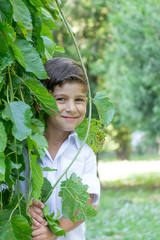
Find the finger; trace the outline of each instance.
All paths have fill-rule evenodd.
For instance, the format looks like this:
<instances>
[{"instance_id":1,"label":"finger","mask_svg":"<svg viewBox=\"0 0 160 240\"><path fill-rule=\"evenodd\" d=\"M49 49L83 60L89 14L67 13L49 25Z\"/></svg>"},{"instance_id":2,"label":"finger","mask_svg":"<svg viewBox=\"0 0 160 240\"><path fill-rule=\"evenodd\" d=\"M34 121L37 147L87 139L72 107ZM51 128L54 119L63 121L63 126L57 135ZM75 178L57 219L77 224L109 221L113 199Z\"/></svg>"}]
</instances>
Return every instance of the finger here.
<instances>
[{"instance_id":1,"label":"finger","mask_svg":"<svg viewBox=\"0 0 160 240\"><path fill-rule=\"evenodd\" d=\"M34 213L38 215L42 218L44 218L44 216L43 211L39 208L37 206L31 205L29 208L29 212L32 217L33 212Z\"/></svg>"},{"instance_id":2,"label":"finger","mask_svg":"<svg viewBox=\"0 0 160 240\"><path fill-rule=\"evenodd\" d=\"M37 223L39 223L45 226L48 225L48 222L43 218L34 212L30 213L30 214L32 217L34 221L33 223L35 226L39 226L39 224Z\"/></svg>"},{"instance_id":3,"label":"finger","mask_svg":"<svg viewBox=\"0 0 160 240\"><path fill-rule=\"evenodd\" d=\"M41 209L45 208L44 207L44 205L39 199L37 202L34 200L32 200L32 204L36 206Z\"/></svg>"}]
</instances>

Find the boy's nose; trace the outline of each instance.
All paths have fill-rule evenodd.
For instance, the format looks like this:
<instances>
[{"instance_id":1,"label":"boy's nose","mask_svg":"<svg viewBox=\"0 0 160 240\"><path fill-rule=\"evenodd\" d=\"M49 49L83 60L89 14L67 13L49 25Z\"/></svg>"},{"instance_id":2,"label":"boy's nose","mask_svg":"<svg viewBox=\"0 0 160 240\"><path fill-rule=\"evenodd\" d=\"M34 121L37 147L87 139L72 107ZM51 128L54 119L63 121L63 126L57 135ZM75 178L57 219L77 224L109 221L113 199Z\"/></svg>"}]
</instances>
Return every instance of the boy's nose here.
<instances>
[{"instance_id":1,"label":"boy's nose","mask_svg":"<svg viewBox=\"0 0 160 240\"><path fill-rule=\"evenodd\" d=\"M77 109L76 108L74 101L68 101L67 105L66 106L66 111L73 112Z\"/></svg>"}]
</instances>

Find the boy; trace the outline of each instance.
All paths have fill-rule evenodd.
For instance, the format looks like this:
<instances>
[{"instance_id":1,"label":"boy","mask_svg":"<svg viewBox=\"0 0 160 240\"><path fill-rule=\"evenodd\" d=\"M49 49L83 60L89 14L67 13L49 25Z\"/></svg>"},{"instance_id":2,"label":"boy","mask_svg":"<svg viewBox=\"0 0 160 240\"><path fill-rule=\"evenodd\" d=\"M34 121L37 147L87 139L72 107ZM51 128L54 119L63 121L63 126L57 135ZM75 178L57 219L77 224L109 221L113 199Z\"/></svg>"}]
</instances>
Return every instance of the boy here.
<instances>
[{"instance_id":1,"label":"boy","mask_svg":"<svg viewBox=\"0 0 160 240\"><path fill-rule=\"evenodd\" d=\"M81 66L76 62L70 59L64 58L56 58L48 61L45 65L46 71L50 79L43 80L44 85L53 96L55 99L60 113L56 113L56 117L48 116L47 119L47 128L45 136L48 142L48 149L45 149L46 153L45 158L44 156L42 167L49 167L58 171L54 172L50 172L44 171L43 174L51 183L53 185L61 175L69 164L73 159L82 143L78 138L78 137L74 130L83 120L85 116L87 103L86 92L87 94L87 82ZM86 143L73 165L72 165L67 174L68 177L74 172L82 178L83 184L89 185L88 192L90 195L90 199L88 203L97 206L100 193L100 186L99 181L96 175L96 158L92 149L87 144ZM32 236L32 240L51 240L57 238L49 229L45 220L42 211L43 205L39 200L37 204L33 199L33 203L29 210L30 213L34 220ZM60 222L60 227L66 231L66 237L58 237L59 240L67 239L68 240L85 240L84 232L85 228L83 220L73 223L70 219L66 219L61 215ZM50 213L54 211L56 216L58 208L61 213L61 199L58 195L60 183L59 184L46 203L50 208ZM65 178L63 176L62 182Z\"/></svg>"}]
</instances>

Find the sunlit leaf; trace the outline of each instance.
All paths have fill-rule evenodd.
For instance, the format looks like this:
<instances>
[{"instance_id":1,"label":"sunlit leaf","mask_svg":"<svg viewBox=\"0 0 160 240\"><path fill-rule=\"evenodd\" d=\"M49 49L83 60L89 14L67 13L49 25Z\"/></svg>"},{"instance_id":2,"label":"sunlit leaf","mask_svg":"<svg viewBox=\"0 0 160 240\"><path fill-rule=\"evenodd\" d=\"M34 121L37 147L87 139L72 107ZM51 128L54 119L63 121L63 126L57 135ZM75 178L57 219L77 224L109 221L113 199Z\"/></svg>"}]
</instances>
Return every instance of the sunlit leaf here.
<instances>
[{"instance_id":1,"label":"sunlit leaf","mask_svg":"<svg viewBox=\"0 0 160 240\"><path fill-rule=\"evenodd\" d=\"M17 39L14 43L20 50L22 52L24 60L24 65L26 66L26 70L27 72L31 72L35 74L39 79L46 79L47 77L46 71L45 71L43 63L38 53L34 47L28 41L24 39ZM23 59L22 60L23 62Z\"/></svg>"},{"instance_id":2,"label":"sunlit leaf","mask_svg":"<svg viewBox=\"0 0 160 240\"><path fill-rule=\"evenodd\" d=\"M4 110L2 114L3 118L7 120L11 120L13 124L12 132L13 136L15 136L16 139L21 141L27 138L27 136L31 134L31 118L32 114L30 106L23 102L19 101L15 101L13 102L7 103Z\"/></svg>"},{"instance_id":3,"label":"sunlit leaf","mask_svg":"<svg viewBox=\"0 0 160 240\"><path fill-rule=\"evenodd\" d=\"M75 173L72 173L72 174L69 179L65 180L67 181L62 181L61 186L60 185L61 191L59 192L59 196L62 197L62 211L63 215L65 218L69 218L73 221L78 221L84 219L88 219L95 216L96 215L96 211L95 210L91 205L87 204L87 200L89 199L89 195L87 192L88 186L82 184L82 180L79 176L78 178ZM75 213L78 209L78 213L76 216Z\"/></svg>"},{"instance_id":4,"label":"sunlit leaf","mask_svg":"<svg viewBox=\"0 0 160 240\"><path fill-rule=\"evenodd\" d=\"M94 100L93 100L97 108L99 114L100 120L105 126L108 126L109 124L112 120L115 112L114 109L113 105L110 101L109 103L109 98L104 95L106 94L102 93L98 93L94 98Z\"/></svg>"},{"instance_id":5,"label":"sunlit leaf","mask_svg":"<svg viewBox=\"0 0 160 240\"><path fill-rule=\"evenodd\" d=\"M0 122L0 152L3 152L5 150L7 142L7 134L6 134L4 126L2 122Z\"/></svg>"},{"instance_id":6,"label":"sunlit leaf","mask_svg":"<svg viewBox=\"0 0 160 240\"><path fill-rule=\"evenodd\" d=\"M44 180L42 170L40 166L36 163L37 156L35 155L31 155L31 171L32 187L32 191L31 195L33 198L33 199L37 201L41 194L41 188L43 184Z\"/></svg>"},{"instance_id":7,"label":"sunlit leaf","mask_svg":"<svg viewBox=\"0 0 160 240\"><path fill-rule=\"evenodd\" d=\"M3 152L0 152L0 181L4 181L5 179L5 156Z\"/></svg>"},{"instance_id":8,"label":"sunlit leaf","mask_svg":"<svg viewBox=\"0 0 160 240\"><path fill-rule=\"evenodd\" d=\"M91 121L89 133L86 143L93 149L95 153L100 152L98 151L102 150L105 140L105 133L101 130L102 126L100 122L101 121L95 120L97 119L92 119ZM88 126L88 119L85 119L76 129L76 131L78 135L79 139L83 141L86 135Z\"/></svg>"},{"instance_id":9,"label":"sunlit leaf","mask_svg":"<svg viewBox=\"0 0 160 240\"><path fill-rule=\"evenodd\" d=\"M53 97L42 84L38 81L34 80L35 81L28 79L25 83L27 86L33 93L45 106L45 107L53 110L58 112L58 110L55 99Z\"/></svg>"},{"instance_id":10,"label":"sunlit leaf","mask_svg":"<svg viewBox=\"0 0 160 240\"><path fill-rule=\"evenodd\" d=\"M27 39L31 39L32 35L32 21L31 17L30 12L25 3L21 0L10 0L11 3L13 7L13 17L15 21L16 21L24 35ZM24 33L24 29L26 30Z\"/></svg>"},{"instance_id":11,"label":"sunlit leaf","mask_svg":"<svg viewBox=\"0 0 160 240\"><path fill-rule=\"evenodd\" d=\"M12 10L12 6L9 0L0 0L0 13L2 17L2 21L7 21L10 25L12 21L12 16L13 12Z\"/></svg>"}]
</instances>

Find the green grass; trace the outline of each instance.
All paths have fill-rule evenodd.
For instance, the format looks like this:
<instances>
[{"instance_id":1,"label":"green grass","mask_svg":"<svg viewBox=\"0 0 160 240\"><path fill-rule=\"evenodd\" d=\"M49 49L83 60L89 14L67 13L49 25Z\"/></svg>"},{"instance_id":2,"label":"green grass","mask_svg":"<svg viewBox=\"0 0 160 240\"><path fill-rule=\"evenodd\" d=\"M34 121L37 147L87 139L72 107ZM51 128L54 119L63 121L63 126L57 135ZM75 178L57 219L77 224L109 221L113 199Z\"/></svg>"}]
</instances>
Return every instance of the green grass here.
<instances>
[{"instance_id":1,"label":"green grass","mask_svg":"<svg viewBox=\"0 0 160 240\"><path fill-rule=\"evenodd\" d=\"M160 155L144 155L132 154L130 157L129 161L135 161L144 160L151 161L156 160L160 160ZM103 154L99 156L99 159L104 162L108 162L112 161L117 160L115 156L110 157L106 157L105 154ZM128 160L127 158L126 160Z\"/></svg>"},{"instance_id":2,"label":"green grass","mask_svg":"<svg viewBox=\"0 0 160 240\"><path fill-rule=\"evenodd\" d=\"M113 182L108 183L108 188L102 190L99 210L97 216L91 221L87 221L87 225L86 240L115 240L119 239L126 240L160 240L160 175L152 173L149 178L147 175L136 175L124 180Z\"/></svg>"}]
</instances>

